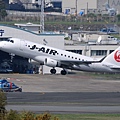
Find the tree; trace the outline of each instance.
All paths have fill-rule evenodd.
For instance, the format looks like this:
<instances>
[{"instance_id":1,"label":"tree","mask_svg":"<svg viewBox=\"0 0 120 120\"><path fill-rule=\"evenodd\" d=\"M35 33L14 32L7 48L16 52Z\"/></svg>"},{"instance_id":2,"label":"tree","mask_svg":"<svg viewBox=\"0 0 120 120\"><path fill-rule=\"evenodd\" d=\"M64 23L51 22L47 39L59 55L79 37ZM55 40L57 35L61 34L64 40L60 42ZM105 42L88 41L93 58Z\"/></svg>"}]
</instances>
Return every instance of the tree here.
<instances>
[{"instance_id":1,"label":"tree","mask_svg":"<svg viewBox=\"0 0 120 120\"><path fill-rule=\"evenodd\" d=\"M6 96L4 92L3 93L1 89L0 92L0 120L5 120L6 110L5 108L6 102L7 97Z\"/></svg>"},{"instance_id":2,"label":"tree","mask_svg":"<svg viewBox=\"0 0 120 120\"><path fill-rule=\"evenodd\" d=\"M0 113L3 112L1 113L5 112L5 107L7 98L4 92L3 93L1 89L0 91Z\"/></svg>"},{"instance_id":3,"label":"tree","mask_svg":"<svg viewBox=\"0 0 120 120\"><path fill-rule=\"evenodd\" d=\"M5 4L3 0L0 0L0 20L4 19L7 15L6 9L5 8Z\"/></svg>"},{"instance_id":4,"label":"tree","mask_svg":"<svg viewBox=\"0 0 120 120\"><path fill-rule=\"evenodd\" d=\"M120 14L117 15L118 21L120 21Z\"/></svg>"}]
</instances>

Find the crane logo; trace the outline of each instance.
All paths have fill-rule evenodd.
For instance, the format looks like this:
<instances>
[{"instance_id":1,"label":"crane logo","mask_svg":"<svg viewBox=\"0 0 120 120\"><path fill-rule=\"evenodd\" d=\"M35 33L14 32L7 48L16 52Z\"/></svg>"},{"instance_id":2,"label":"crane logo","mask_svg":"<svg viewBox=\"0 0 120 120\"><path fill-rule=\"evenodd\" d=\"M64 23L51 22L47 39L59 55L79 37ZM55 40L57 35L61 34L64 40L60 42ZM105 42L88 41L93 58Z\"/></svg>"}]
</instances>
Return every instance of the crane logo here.
<instances>
[{"instance_id":1,"label":"crane logo","mask_svg":"<svg viewBox=\"0 0 120 120\"><path fill-rule=\"evenodd\" d=\"M120 62L120 50L117 50L114 55L114 59L118 62Z\"/></svg>"}]
</instances>

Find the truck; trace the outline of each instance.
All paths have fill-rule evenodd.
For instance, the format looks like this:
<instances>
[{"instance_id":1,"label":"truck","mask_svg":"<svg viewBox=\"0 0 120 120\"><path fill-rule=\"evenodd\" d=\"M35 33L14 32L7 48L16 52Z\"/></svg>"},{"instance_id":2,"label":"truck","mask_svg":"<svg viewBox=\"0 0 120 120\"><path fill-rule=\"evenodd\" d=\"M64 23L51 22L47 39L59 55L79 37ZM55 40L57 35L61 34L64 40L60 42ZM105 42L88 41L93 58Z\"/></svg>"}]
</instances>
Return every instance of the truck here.
<instances>
[{"instance_id":1,"label":"truck","mask_svg":"<svg viewBox=\"0 0 120 120\"><path fill-rule=\"evenodd\" d=\"M7 79L0 79L0 89L4 92L22 92L22 88L19 87L13 83L8 81Z\"/></svg>"}]
</instances>

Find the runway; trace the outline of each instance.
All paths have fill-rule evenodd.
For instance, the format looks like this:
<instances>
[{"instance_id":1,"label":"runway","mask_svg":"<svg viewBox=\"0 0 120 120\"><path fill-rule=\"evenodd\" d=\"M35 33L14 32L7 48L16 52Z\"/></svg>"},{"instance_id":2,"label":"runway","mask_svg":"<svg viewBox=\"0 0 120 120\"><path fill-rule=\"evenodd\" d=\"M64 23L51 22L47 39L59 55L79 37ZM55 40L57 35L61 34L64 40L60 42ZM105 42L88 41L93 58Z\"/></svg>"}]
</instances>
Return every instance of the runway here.
<instances>
[{"instance_id":1,"label":"runway","mask_svg":"<svg viewBox=\"0 0 120 120\"><path fill-rule=\"evenodd\" d=\"M113 93L115 92L110 93L106 93L100 92L101 93L96 92L92 93L94 92L69 92L71 93L65 92L59 92L50 93L52 92L46 93L34 93L28 92L30 93L7 93L8 102L7 109L8 110L12 109L14 110L21 111L28 110L26 111L31 111L37 113L44 112L48 111L52 113L120 113L120 93Z\"/></svg>"},{"instance_id":2,"label":"runway","mask_svg":"<svg viewBox=\"0 0 120 120\"><path fill-rule=\"evenodd\" d=\"M1 77L7 78L10 82L13 82L19 86L22 86L24 92L20 93L7 93L7 99L8 105L6 106L7 110L11 109L21 111L25 110L29 110L35 112L35 113L47 111L55 113L120 113L120 75L113 75L95 74L80 72L79 74L79 72L75 74L70 74L65 76L59 75L49 75L27 74L0 74L0 78Z\"/></svg>"}]
</instances>

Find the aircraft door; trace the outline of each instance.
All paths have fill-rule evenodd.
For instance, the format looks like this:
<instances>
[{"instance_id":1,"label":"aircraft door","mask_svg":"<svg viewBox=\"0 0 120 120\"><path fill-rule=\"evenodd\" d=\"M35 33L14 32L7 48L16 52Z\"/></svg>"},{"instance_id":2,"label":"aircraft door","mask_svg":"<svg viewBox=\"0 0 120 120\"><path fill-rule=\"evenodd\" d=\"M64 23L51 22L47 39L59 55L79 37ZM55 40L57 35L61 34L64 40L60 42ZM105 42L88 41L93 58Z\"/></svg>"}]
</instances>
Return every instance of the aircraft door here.
<instances>
[{"instance_id":1,"label":"aircraft door","mask_svg":"<svg viewBox=\"0 0 120 120\"><path fill-rule=\"evenodd\" d=\"M25 45L25 41L24 40L20 40L20 50L22 50L23 52Z\"/></svg>"}]
</instances>

